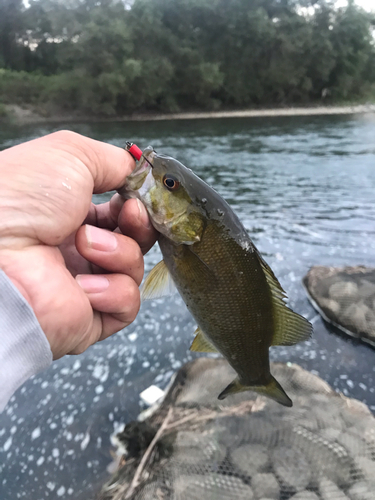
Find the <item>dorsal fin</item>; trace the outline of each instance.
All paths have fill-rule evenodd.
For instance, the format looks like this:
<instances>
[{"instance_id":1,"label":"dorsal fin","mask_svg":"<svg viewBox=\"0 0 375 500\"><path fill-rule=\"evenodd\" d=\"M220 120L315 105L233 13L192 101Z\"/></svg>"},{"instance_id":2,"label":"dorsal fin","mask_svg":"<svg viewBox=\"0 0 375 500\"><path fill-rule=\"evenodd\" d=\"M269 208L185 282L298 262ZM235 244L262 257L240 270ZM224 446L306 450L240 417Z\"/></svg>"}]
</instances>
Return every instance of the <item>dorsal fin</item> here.
<instances>
[{"instance_id":1,"label":"dorsal fin","mask_svg":"<svg viewBox=\"0 0 375 500\"><path fill-rule=\"evenodd\" d=\"M141 287L141 295L142 301L147 300L159 298L166 296L171 295L177 291L176 287L170 274L166 266L164 261L162 260L150 271L143 284Z\"/></svg>"},{"instance_id":2,"label":"dorsal fin","mask_svg":"<svg viewBox=\"0 0 375 500\"><path fill-rule=\"evenodd\" d=\"M285 303L286 295L283 289L268 264L260 256L260 262L272 294L273 312L275 327L274 335L272 341L272 345L282 345L286 346L295 344L302 341L308 340L312 334L312 325L304 318L287 307Z\"/></svg>"},{"instance_id":3,"label":"dorsal fin","mask_svg":"<svg viewBox=\"0 0 375 500\"><path fill-rule=\"evenodd\" d=\"M195 338L190 348L191 351L202 352L213 352L217 353L218 351L217 350L210 342L199 327L198 327L195 332Z\"/></svg>"}]
</instances>

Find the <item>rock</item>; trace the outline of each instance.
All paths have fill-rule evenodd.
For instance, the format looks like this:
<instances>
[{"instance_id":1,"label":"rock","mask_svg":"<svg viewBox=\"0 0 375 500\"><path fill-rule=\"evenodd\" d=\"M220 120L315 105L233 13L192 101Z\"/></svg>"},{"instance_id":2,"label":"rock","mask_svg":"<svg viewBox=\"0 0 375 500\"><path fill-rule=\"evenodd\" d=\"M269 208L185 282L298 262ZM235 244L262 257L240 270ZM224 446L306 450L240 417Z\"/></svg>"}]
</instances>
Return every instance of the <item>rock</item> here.
<instances>
[{"instance_id":1,"label":"rock","mask_svg":"<svg viewBox=\"0 0 375 500\"><path fill-rule=\"evenodd\" d=\"M232 449L239 447L246 443L260 444L268 449L273 448L276 444L278 431L282 425L281 420L270 413L266 420L260 411L259 413L252 413L251 419L243 417L233 416L221 418L219 421L224 430L219 437L219 442L224 444L227 448ZM215 429L214 424L210 424L209 427Z\"/></svg>"},{"instance_id":2,"label":"rock","mask_svg":"<svg viewBox=\"0 0 375 500\"><path fill-rule=\"evenodd\" d=\"M187 363L187 373L186 384L183 391L176 396L176 404L196 404L213 407L221 406L230 406L235 402L239 402L253 398L255 400L257 395L249 393L239 393L231 396L231 398L219 401L218 396L223 389L236 377L236 373L230 365L225 362L221 364L220 370L217 369L217 360L209 358L201 358L201 363L193 365ZM194 369L189 368L194 365Z\"/></svg>"},{"instance_id":3,"label":"rock","mask_svg":"<svg viewBox=\"0 0 375 500\"><path fill-rule=\"evenodd\" d=\"M358 290L358 294L361 298L365 299L370 297L375 294L375 284L367 280L364 279L362 280Z\"/></svg>"},{"instance_id":4,"label":"rock","mask_svg":"<svg viewBox=\"0 0 375 500\"><path fill-rule=\"evenodd\" d=\"M323 427L318 419L315 419L306 417L306 418L298 420L299 425L311 431L317 431L321 429Z\"/></svg>"},{"instance_id":5,"label":"rock","mask_svg":"<svg viewBox=\"0 0 375 500\"><path fill-rule=\"evenodd\" d=\"M345 429L346 425L344 420L340 414L335 414L335 410L329 411L323 411L316 408L314 412L318 426L321 431L325 428L329 428L337 430L341 430Z\"/></svg>"},{"instance_id":6,"label":"rock","mask_svg":"<svg viewBox=\"0 0 375 500\"><path fill-rule=\"evenodd\" d=\"M311 481L311 465L306 458L305 454L296 447L292 448L284 446L280 446L272 453L273 468L281 484L294 491L300 491L305 489Z\"/></svg>"},{"instance_id":7,"label":"rock","mask_svg":"<svg viewBox=\"0 0 375 500\"><path fill-rule=\"evenodd\" d=\"M279 500L280 491L280 487L278 483L274 474L270 473L259 473L254 475L252 479L251 484L255 497L258 499L265 497L275 500Z\"/></svg>"},{"instance_id":8,"label":"rock","mask_svg":"<svg viewBox=\"0 0 375 500\"><path fill-rule=\"evenodd\" d=\"M369 307L365 304L366 310L366 320L368 324L374 324L375 320L375 312Z\"/></svg>"},{"instance_id":9,"label":"rock","mask_svg":"<svg viewBox=\"0 0 375 500\"><path fill-rule=\"evenodd\" d=\"M326 478L322 478L319 482L319 492L322 500L349 500L345 493L340 489L338 487L335 483Z\"/></svg>"},{"instance_id":10,"label":"rock","mask_svg":"<svg viewBox=\"0 0 375 500\"><path fill-rule=\"evenodd\" d=\"M356 283L349 281L338 281L329 287L329 296L330 298L339 302L345 300L349 301L356 298L358 295L358 287Z\"/></svg>"},{"instance_id":11,"label":"rock","mask_svg":"<svg viewBox=\"0 0 375 500\"><path fill-rule=\"evenodd\" d=\"M266 469L269 462L269 458L268 454L267 449L264 445L254 444L248 444L240 447L232 451L231 456L232 461L235 466L243 473L252 477L258 472L264 472Z\"/></svg>"},{"instance_id":12,"label":"rock","mask_svg":"<svg viewBox=\"0 0 375 500\"><path fill-rule=\"evenodd\" d=\"M332 314L337 317L340 311L341 307L339 303L335 300L323 297L319 299L319 304L325 312L328 312Z\"/></svg>"},{"instance_id":13,"label":"rock","mask_svg":"<svg viewBox=\"0 0 375 500\"><path fill-rule=\"evenodd\" d=\"M331 322L345 333L351 336L360 338L365 342L375 347L375 268L369 268L361 266L338 268L316 266L311 268L303 280L307 292L312 304L323 317L327 321Z\"/></svg>"},{"instance_id":14,"label":"rock","mask_svg":"<svg viewBox=\"0 0 375 500\"><path fill-rule=\"evenodd\" d=\"M178 425L162 438L168 446L167 454L152 453L143 471L139 492L152 480L160 484L148 486L151 493L139 500L156 500L160 490L167 500L239 500L318 500L365 500L375 500L375 473L373 469L375 461L375 418L364 404L337 394L324 382L294 364L271 363L271 371L293 399L294 408L285 408L271 401L259 399L254 403L250 394L246 402L233 401L228 397L229 405L216 407L182 401L185 387L189 394L198 394L208 366L208 376L215 379L224 372L225 360L201 358L182 367L164 400L154 414L145 420L154 429L159 428L169 411ZM114 500L113 482L125 491L139 463L140 457L124 464L108 484L106 500Z\"/></svg>"},{"instance_id":15,"label":"rock","mask_svg":"<svg viewBox=\"0 0 375 500\"><path fill-rule=\"evenodd\" d=\"M374 337L375 335L375 321L370 321L372 320L368 321L367 326L368 330L367 333L369 333L370 337ZM373 304L372 309L375 310L375 298ZM374 343L373 343L372 344L374 347L375 345Z\"/></svg>"},{"instance_id":16,"label":"rock","mask_svg":"<svg viewBox=\"0 0 375 500\"><path fill-rule=\"evenodd\" d=\"M341 412L342 417L348 426L353 425L357 430L358 424L363 417L368 416L373 417L372 413L366 404L358 400L348 398L344 400L346 402L345 406L345 410Z\"/></svg>"},{"instance_id":17,"label":"rock","mask_svg":"<svg viewBox=\"0 0 375 500\"><path fill-rule=\"evenodd\" d=\"M357 303L353 303L343 310L342 317L343 323L348 325L352 327L354 332L358 333L367 331L368 326L366 317L371 311L362 301Z\"/></svg>"},{"instance_id":18,"label":"rock","mask_svg":"<svg viewBox=\"0 0 375 500\"><path fill-rule=\"evenodd\" d=\"M289 500L320 500L319 498L314 492L306 490L303 490L292 496ZM330 500L335 500L337 499L332 497Z\"/></svg>"},{"instance_id":19,"label":"rock","mask_svg":"<svg viewBox=\"0 0 375 500\"><path fill-rule=\"evenodd\" d=\"M274 440L275 427L272 416L266 421L261 415L254 413L251 420L247 417L237 416L233 415L221 418L217 421L208 424L207 428L212 429L219 442L226 446L229 450L233 450L247 443L260 444L266 448L271 447Z\"/></svg>"},{"instance_id":20,"label":"rock","mask_svg":"<svg viewBox=\"0 0 375 500\"><path fill-rule=\"evenodd\" d=\"M362 456L357 456L354 460L354 464L357 469L359 473L365 480L372 481L375 477L375 462L372 460L366 457Z\"/></svg>"},{"instance_id":21,"label":"rock","mask_svg":"<svg viewBox=\"0 0 375 500\"><path fill-rule=\"evenodd\" d=\"M174 493L173 500L180 500L183 498L207 500L228 500L229 497L232 500L253 500L254 496L252 489L238 478L232 476L213 473L203 475L182 475L176 478L173 485L173 489Z\"/></svg>"},{"instance_id":22,"label":"rock","mask_svg":"<svg viewBox=\"0 0 375 500\"><path fill-rule=\"evenodd\" d=\"M322 429L320 432L321 436L325 438L330 441L334 441L341 433L341 431L340 429L330 428L325 428L327 429Z\"/></svg>"},{"instance_id":23,"label":"rock","mask_svg":"<svg viewBox=\"0 0 375 500\"><path fill-rule=\"evenodd\" d=\"M375 490L373 489L373 485L370 485L370 483L365 481L361 481L356 483L351 487L350 487L347 493L348 493L350 499L353 500L374 500L374 495Z\"/></svg>"},{"instance_id":24,"label":"rock","mask_svg":"<svg viewBox=\"0 0 375 500\"><path fill-rule=\"evenodd\" d=\"M174 444L174 453L173 457L174 461L179 462L184 464L197 465L204 463L213 463L220 464L226 455L226 447L216 441L211 433L201 434L190 431L179 431Z\"/></svg>"},{"instance_id":25,"label":"rock","mask_svg":"<svg viewBox=\"0 0 375 500\"><path fill-rule=\"evenodd\" d=\"M18 105L14 104L10 104L5 107L8 118L9 117L19 125L42 123L46 121L46 117L39 114L34 110L28 109Z\"/></svg>"},{"instance_id":26,"label":"rock","mask_svg":"<svg viewBox=\"0 0 375 500\"><path fill-rule=\"evenodd\" d=\"M369 453L369 457L375 460L375 427L370 419L368 419L368 421L363 427L363 437L366 443Z\"/></svg>"},{"instance_id":27,"label":"rock","mask_svg":"<svg viewBox=\"0 0 375 500\"><path fill-rule=\"evenodd\" d=\"M353 457L361 456L365 454L365 443L362 439L351 432L344 431L337 437L337 442L341 444L350 454Z\"/></svg>"},{"instance_id":28,"label":"rock","mask_svg":"<svg viewBox=\"0 0 375 500\"><path fill-rule=\"evenodd\" d=\"M314 487L320 477L326 477L341 486L349 484L352 480L351 476L352 466L352 460L347 450L339 443L326 439L319 435L297 425L293 429L295 435L293 447L298 447L305 457L311 464L312 478Z\"/></svg>"},{"instance_id":29,"label":"rock","mask_svg":"<svg viewBox=\"0 0 375 500\"><path fill-rule=\"evenodd\" d=\"M342 420L341 412L342 402L335 399L338 394L331 392L332 398L327 397L327 394L321 393L315 393L311 395L309 403L311 408L311 411L314 415L316 419L320 420L324 419L326 422L330 422L332 427L338 428L337 427L339 424L346 428L346 425L337 421Z\"/></svg>"},{"instance_id":30,"label":"rock","mask_svg":"<svg viewBox=\"0 0 375 500\"><path fill-rule=\"evenodd\" d=\"M148 484L139 491L136 496L134 500L145 500L149 499L156 500L166 500L170 498L169 495L167 497L165 486L158 482L153 482Z\"/></svg>"},{"instance_id":31,"label":"rock","mask_svg":"<svg viewBox=\"0 0 375 500\"><path fill-rule=\"evenodd\" d=\"M332 394L332 389L327 382L312 373L302 370L299 366L295 364L291 366L291 373L290 382L293 388L293 389L297 390L303 394L321 393L326 394Z\"/></svg>"}]
</instances>

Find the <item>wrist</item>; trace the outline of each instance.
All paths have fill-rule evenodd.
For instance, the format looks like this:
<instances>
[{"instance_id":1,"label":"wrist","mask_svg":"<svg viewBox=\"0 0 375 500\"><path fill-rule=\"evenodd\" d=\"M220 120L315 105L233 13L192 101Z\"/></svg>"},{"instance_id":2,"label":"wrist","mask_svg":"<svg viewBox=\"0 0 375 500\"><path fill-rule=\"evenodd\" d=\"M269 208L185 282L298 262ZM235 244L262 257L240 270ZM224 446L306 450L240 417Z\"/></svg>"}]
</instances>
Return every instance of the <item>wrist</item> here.
<instances>
[{"instance_id":1,"label":"wrist","mask_svg":"<svg viewBox=\"0 0 375 500\"><path fill-rule=\"evenodd\" d=\"M2 270L0 273L0 374L0 412L11 396L26 380L49 366L52 361L52 353L48 341L41 328L31 308L19 291L12 283Z\"/></svg>"}]
</instances>

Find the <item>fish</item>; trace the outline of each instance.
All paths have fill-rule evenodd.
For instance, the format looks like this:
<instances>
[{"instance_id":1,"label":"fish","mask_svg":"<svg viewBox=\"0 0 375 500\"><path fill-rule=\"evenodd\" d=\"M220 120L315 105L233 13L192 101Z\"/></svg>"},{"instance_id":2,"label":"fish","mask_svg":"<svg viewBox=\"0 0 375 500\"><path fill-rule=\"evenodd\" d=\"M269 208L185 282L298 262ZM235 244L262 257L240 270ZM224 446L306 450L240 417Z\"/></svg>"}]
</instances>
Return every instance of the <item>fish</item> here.
<instances>
[{"instance_id":1,"label":"fish","mask_svg":"<svg viewBox=\"0 0 375 500\"><path fill-rule=\"evenodd\" d=\"M198 325L190 350L198 352L221 353L238 375L217 397L221 400L230 395L249 390L268 397L287 407L292 407L292 401L270 371L269 350L270 346L289 346L311 338L312 326L305 318L294 312L286 304L287 296L270 267L260 254L240 220L225 200L210 186L175 158L157 152L150 146L145 149L134 170L127 178L126 183L118 192L125 198L137 198L145 205L154 228L159 232L158 241L164 259L148 273L142 288L142 300L158 298L178 291Z\"/></svg>"}]
</instances>

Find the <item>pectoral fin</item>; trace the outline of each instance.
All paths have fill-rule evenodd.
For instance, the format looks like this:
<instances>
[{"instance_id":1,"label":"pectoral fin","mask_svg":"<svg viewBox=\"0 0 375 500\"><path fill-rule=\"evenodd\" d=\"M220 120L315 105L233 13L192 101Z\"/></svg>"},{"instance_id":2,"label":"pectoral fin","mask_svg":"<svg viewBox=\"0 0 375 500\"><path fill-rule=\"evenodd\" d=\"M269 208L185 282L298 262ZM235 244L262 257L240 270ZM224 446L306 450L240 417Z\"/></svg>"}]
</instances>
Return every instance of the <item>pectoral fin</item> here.
<instances>
[{"instance_id":1,"label":"pectoral fin","mask_svg":"<svg viewBox=\"0 0 375 500\"><path fill-rule=\"evenodd\" d=\"M141 287L141 300L147 300L159 298L166 296L171 295L177 291L176 287L170 274L163 260L157 264L149 273Z\"/></svg>"},{"instance_id":2,"label":"pectoral fin","mask_svg":"<svg viewBox=\"0 0 375 500\"><path fill-rule=\"evenodd\" d=\"M248 386L242 385L238 377L232 382L222 391L218 397L219 400L223 400L227 395L245 391L250 390L266 396L272 399L285 406L290 407L293 405L292 401L287 395L281 386L274 377L271 376L271 381L265 386Z\"/></svg>"},{"instance_id":3,"label":"pectoral fin","mask_svg":"<svg viewBox=\"0 0 375 500\"><path fill-rule=\"evenodd\" d=\"M213 352L217 353L218 351L216 349L210 342L199 327L198 327L195 332L196 336L190 348L191 351L202 352Z\"/></svg>"}]
</instances>

